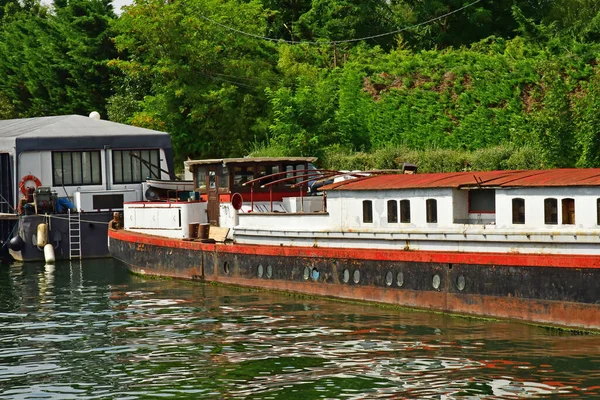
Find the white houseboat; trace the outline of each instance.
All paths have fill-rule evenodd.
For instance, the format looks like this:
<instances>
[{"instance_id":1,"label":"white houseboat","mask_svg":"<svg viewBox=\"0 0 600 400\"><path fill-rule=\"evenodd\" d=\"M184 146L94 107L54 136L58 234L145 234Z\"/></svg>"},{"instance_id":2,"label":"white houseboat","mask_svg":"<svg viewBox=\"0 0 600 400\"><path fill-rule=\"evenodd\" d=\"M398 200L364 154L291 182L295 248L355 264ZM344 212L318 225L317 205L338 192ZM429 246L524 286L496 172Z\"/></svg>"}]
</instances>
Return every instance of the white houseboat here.
<instances>
[{"instance_id":1,"label":"white houseboat","mask_svg":"<svg viewBox=\"0 0 600 400\"><path fill-rule=\"evenodd\" d=\"M320 196L307 196L306 183L335 177L333 172L311 170L310 159L225 159L189 162L201 201L161 203L145 202L126 203L121 229L109 230L110 253L140 273L385 303L462 314L503 318L600 331L600 169L569 169L534 171L505 171L426 174L372 174L325 185ZM210 224L208 239L205 228L196 233L196 224Z\"/></svg>"},{"instance_id":2,"label":"white houseboat","mask_svg":"<svg viewBox=\"0 0 600 400\"><path fill-rule=\"evenodd\" d=\"M123 210L123 202L143 200L146 179L172 179L173 158L170 134L77 115L67 115L24 119L0 120L0 219L0 246L9 247L13 259L24 261L44 260L43 246L48 243L52 244L55 258L82 258L110 256L106 243L107 225L114 211Z\"/></svg>"}]
</instances>

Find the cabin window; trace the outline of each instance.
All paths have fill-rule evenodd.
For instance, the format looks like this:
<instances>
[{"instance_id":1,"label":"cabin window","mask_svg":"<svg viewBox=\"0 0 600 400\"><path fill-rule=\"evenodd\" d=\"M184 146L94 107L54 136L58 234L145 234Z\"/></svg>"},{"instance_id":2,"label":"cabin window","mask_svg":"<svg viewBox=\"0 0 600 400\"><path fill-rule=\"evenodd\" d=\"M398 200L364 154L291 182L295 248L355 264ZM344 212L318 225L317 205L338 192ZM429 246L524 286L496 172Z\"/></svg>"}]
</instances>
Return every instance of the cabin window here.
<instances>
[{"instance_id":1,"label":"cabin window","mask_svg":"<svg viewBox=\"0 0 600 400\"><path fill-rule=\"evenodd\" d=\"M410 200L405 199L400 201L400 222L403 223L410 223L411 218L410 213Z\"/></svg>"},{"instance_id":2,"label":"cabin window","mask_svg":"<svg viewBox=\"0 0 600 400\"><path fill-rule=\"evenodd\" d=\"M290 178L294 176L296 175L292 172L290 172L295 170L295 169L294 165L285 165L285 171L290 173L285 174L285 178ZM288 179L283 182L283 184L287 186L290 186L295 183L294 182L292 179Z\"/></svg>"},{"instance_id":3,"label":"cabin window","mask_svg":"<svg viewBox=\"0 0 600 400\"><path fill-rule=\"evenodd\" d=\"M524 224L525 222L525 200L522 198L516 198L512 199L512 216L513 224Z\"/></svg>"},{"instance_id":4,"label":"cabin window","mask_svg":"<svg viewBox=\"0 0 600 400\"><path fill-rule=\"evenodd\" d=\"M218 169L219 175L218 177L219 189L222 189L226 191L229 187L229 171L228 167L224 166L226 167L219 167Z\"/></svg>"},{"instance_id":5,"label":"cabin window","mask_svg":"<svg viewBox=\"0 0 600 400\"><path fill-rule=\"evenodd\" d=\"M196 182L195 180L197 190L202 193L206 193L206 181L208 170L209 169L205 166L195 166L194 170L195 176Z\"/></svg>"},{"instance_id":6,"label":"cabin window","mask_svg":"<svg viewBox=\"0 0 600 400\"><path fill-rule=\"evenodd\" d=\"M437 200L435 199L427 199L426 202L426 217L427 223L437 223L438 219L437 214Z\"/></svg>"},{"instance_id":7,"label":"cabin window","mask_svg":"<svg viewBox=\"0 0 600 400\"><path fill-rule=\"evenodd\" d=\"M271 165L267 166L263 165L258 165L255 167L256 177L257 179L262 177L267 176L274 174L279 173L280 169L278 165ZM261 186L277 180L283 179L285 177L282 175L278 175L270 178L262 179L258 182L258 186Z\"/></svg>"},{"instance_id":8,"label":"cabin window","mask_svg":"<svg viewBox=\"0 0 600 400\"><path fill-rule=\"evenodd\" d=\"M557 199L553 198L548 198L544 200L544 216L545 224L554 225L558 224L558 212L557 214L558 204Z\"/></svg>"},{"instance_id":9,"label":"cabin window","mask_svg":"<svg viewBox=\"0 0 600 400\"><path fill-rule=\"evenodd\" d=\"M600 198L598 199L597 200L597 225L600 225Z\"/></svg>"},{"instance_id":10,"label":"cabin window","mask_svg":"<svg viewBox=\"0 0 600 400\"><path fill-rule=\"evenodd\" d=\"M363 223L372 223L373 221L373 212L372 201L370 200L364 200L363 203Z\"/></svg>"},{"instance_id":11,"label":"cabin window","mask_svg":"<svg viewBox=\"0 0 600 400\"><path fill-rule=\"evenodd\" d=\"M389 200L387 203L387 219L388 223L397 223L398 221L398 204L396 200Z\"/></svg>"},{"instance_id":12,"label":"cabin window","mask_svg":"<svg viewBox=\"0 0 600 400\"><path fill-rule=\"evenodd\" d=\"M216 181L217 181L216 171L212 170L209 170L208 172L208 176L209 190L216 190L217 185Z\"/></svg>"},{"instance_id":13,"label":"cabin window","mask_svg":"<svg viewBox=\"0 0 600 400\"><path fill-rule=\"evenodd\" d=\"M491 189L478 189L474 190L471 190L468 192L469 196L469 213L495 213L495 190Z\"/></svg>"},{"instance_id":14,"label":"cabin window","mask_svg":"<svg viewBox=\"0 0 600 400\"><path fill-rule=\"evenodd\" d=\"M113 178L113 183L117 184L134 183L139 183L149 179L160 179L161 175L160 166L160 156L158 148L153 150L112 150Z\"/></svg>"},{"instance_id":15,"label":"cabin window","mask_svg":"<svg viewBox=\"0 0 600 400\"><path fill-rule=\"evenodd\" d=\"M570 198L562 199L562 224L571 225L575 224L575 203L574 199Z\"/></svg>"},{"instance_id":16,"label":"cabin window","mask_svg":"<svg viewBox=\"0 0 600 400\"><path fill-rule=\"evenodd\" d=\"M243 184L248 182L254 179L254 172L252 166L233 166L233 183L234 187L239 187L243 186Z\"/></svg>"},{"instance_id":17,"label":"cabin window","mask_svg":"<svg viewBox=\"0 0 600 400\"><path fill-rule=\"evenodd\" d=\"M53 186L97 185L102 184L101 164L100 157L100 151L84 151L64 152L58 151L52 153Z\"/></svg>"},{"instance_id":18,"label":"cabin window","mask_svg":"<svg viewBox=\"0 0 600 400\"><path fill-rule=\"evenodd\" d=\"M296 171L296 176L298 176L300 177L296 179L296 183L299 183L305 181L303 180L307 180L302 176L307 174L305 173L307 172L302 172L302 171L306 170L306 166L303 164L299 164L295 166L296 170L301 172L297 172Z\"/></svg>"}]
</instances>

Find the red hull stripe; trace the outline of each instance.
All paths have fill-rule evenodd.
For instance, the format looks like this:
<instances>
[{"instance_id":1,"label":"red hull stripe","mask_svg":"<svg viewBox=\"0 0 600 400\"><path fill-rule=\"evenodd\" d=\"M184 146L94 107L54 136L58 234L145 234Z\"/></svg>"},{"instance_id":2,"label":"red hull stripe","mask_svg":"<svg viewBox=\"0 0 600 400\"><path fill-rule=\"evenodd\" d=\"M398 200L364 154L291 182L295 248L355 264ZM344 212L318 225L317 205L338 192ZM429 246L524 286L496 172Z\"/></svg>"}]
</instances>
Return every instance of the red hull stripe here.
<instances>
[{"instance_id":1,"label":"red hull stripe","mask_svg":"<svg viewBox=\"0 0 600 400\"><path fill-rule=\"evenodd\" d=\"M228 253L274 256L344 259L373 260L396 262L422 262L456 264L469 264L519 266L581 268L600 268L600 257L587 255L526 254L506 253L491 253L416 251L370 249L345 249L326 247L302 247L236 244L206 244L199 242L153 236L121 230L117 231L109 230L109 236L115 239L128 242L166 247Z\"/></svg>"}]
</instances>

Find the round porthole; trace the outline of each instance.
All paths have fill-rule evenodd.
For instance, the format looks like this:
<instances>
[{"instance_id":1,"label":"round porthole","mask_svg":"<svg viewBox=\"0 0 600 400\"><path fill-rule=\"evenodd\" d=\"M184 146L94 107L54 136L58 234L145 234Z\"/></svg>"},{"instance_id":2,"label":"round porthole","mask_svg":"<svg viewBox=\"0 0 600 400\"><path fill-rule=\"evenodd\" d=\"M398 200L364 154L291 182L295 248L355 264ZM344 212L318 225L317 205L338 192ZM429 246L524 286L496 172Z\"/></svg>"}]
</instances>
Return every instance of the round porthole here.
<instances>
[{"instance_id":1,"label":"round porthole","mask_svg":"<svg viewBox=\"0 0 600 400\"><path fill-rule=\"evenodd\" d=\"M432 279L432 285L434 289L438 289L439 288L441 283L441 279L439 275L437 274L435 274Z\"/></svg>"},{"instance_id":2,"label":"round porthole","mask_svg":"<svg viewBox=\"0 0 600 400\"><path fill-rule=\"evenodd\" d=\"M272 277L273 269L272 271L272 266L270 265L268 265L266 269L266 274L267 278L271 278Z\"/></svg>"},{"instance_id":3,"label":"round porthole","mask_svg":"<svg viewBox=\"0 0 600 400\"><path fill-rule=\"evenodd\" d=\"M355 270L353 274L353 279L354 283L359 283L360 281L360 272L359 270Z\"/></svg>"},{"instance_id":4,"label":"round porthole","mask_svg":"<svg viewBox=\"0 0 600 400\"><path fill-rule=\"evenodd\" d=\"M387 286L391 286L393 282L393 275L391 271L388 271L385 277L385 282Z\"/></svg>"},{"instance_id":5,"label":"round porthole","mask_svg":"<svg viewBox=\"0 0 600 400\"><path fill-rule=\"evenodd\" d=\"M224 262L223 266L223 270L225 274L229 274L230 270L228 262Z\"/></svg>"},{"instance_id":6,"label":"round porthole","mask_svg":"<svg viewBox=\"0 0 600 400\"><path fill-rule=\"evenodd\" d=\"M404 283L404 277L403 272L398 272L397 277L397 285L398 287L402 287Z\"/></svg>"},{"instance_id":7,"label":"round porthole","mask_svg":"<svg viewBox=\"0 0 600 400\"><path fill-rule=\"evenodd\" d=\"M348 283L350 278L350 273L348 269L345 269L343 273L343 281L344 283Z\"/></svg>"},{"instance_id":8,"label":"round porthole","mask_svg":"<svg viewBox=\"0 0 600 400\"><path fill-rule=\"evenodd\" d=\"M320 275L319 270L315 267L313 267L311 272L311 276L314 281L316 281L318 280Z\"/></svg>"},{"instance_id":9,"label":"round porthole","mask_svg":"<svg viewBox=\"0 0 600 400\"><path fill-rule=\"evenodd\" d=\"M303 276L304 280L308 280L310 276L310 269L307 267L304 268Z\"/></svg>"},{"instance_id":10,"label":"round porthole","mask_svg":"<svg viewBox=\"0 0 600 400\"><path fill-rule=\"evenodd\" d=\"M460 291L464 290L466 286L466 280L464 276L463 275L459 275L457 278L456 283L457 289Z\"/></svg>"},{"instance_id":11,"label":"round porthole","mask_svg":"<svg viewBox=\"0 0 600 400\"><path fill-rule=\"evenodd\" d=\"M262 277L264 272L264 268L263 268L262 264L260 264L257 269L257 274L260 279Z\"/></svg>"}]
</instances>

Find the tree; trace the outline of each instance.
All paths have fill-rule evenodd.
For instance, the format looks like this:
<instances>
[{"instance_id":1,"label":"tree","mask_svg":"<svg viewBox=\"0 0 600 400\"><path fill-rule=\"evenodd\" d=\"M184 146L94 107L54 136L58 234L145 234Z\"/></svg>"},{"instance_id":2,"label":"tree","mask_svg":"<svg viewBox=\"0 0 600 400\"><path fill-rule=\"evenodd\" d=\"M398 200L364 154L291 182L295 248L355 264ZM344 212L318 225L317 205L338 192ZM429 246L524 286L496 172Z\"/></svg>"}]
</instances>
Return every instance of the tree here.
<instances>
[{"instance_id":1,"label":"tree","mask_svg":"<svg viewBox=\"0 0 600 400\"><path fill-rule=\"evenodd\" d=\"M317 41L321 40L332 41L341 41L366 37L386 33L394 30L396 26L389 3L383 0L313 0L311 9L302 15L295 27L295 32L297 36L306 40ZM369 43L389 48L394 44L395 38L391 35L369 40Z\"/></svg>"},{"instance_id":2,"label":"tree","mask_svg":"<svg viewBox=\"0 0 600 400\"><path fill-rule=\"evenodd\" d=\"M570 104L569 90L565 79L557 68L550 66L542 79L542 87L544 91L543 106L533 117L533 128L537 135L538 142L544 159L545 167L550 168L558 168L571 167L575 166L574 148L575 142L573 116Z\"/></svg>"},{"instance_id":3,"label":"tree","mask_svg":"<svg viewBox=\"0 0 600 400\"><path fill-rule=\"evenodd\" d=\"M109 20L115 18L110 2L101 0L70 0L56 4L55 13L48 13L45 8L36 3L25 2L25 9L4 18L0 30L0 75L4 77L0 84L0 91L10 100L16 114L22 117L78 113L86 114L93 110L103 113L106 99L110 92L110 84L106 62L114 53L108 32Z\"/></svg>"},{"instance_id":4,"label":"tree","mask_svg":"<svg viewBox=\"0 0 600 400\"><path fill-rule=\"evenodd\" d=\"M116 96L112 100L132 105L133 116L123 117L137 125L161 128L170 132L179 159L195 157L242 155L248 152L254 141L262 141L266 136L266 127L259 121L266 112L265 88L274 83L277 52L270 43L245 37L223 29L206 18L250 32L264 34L266 27L262 9L258 3L221 2L216 0L196 0L168 3L162 1L150 0L137 3L126 11L114 25L117 34L115 42L121 56L110 62L118 74L115 80Z\"/></svg>"}]
</instances>

